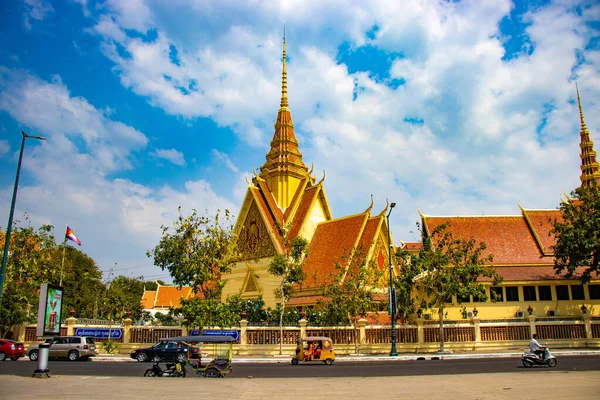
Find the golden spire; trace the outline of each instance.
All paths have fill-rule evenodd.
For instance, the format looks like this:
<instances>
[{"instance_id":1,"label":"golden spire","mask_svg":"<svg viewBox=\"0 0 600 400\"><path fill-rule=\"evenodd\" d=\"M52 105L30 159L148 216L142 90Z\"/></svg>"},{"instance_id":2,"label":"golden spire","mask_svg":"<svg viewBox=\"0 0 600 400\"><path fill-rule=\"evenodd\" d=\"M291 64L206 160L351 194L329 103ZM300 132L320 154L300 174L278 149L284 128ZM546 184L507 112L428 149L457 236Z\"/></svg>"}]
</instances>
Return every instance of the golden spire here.
<instances>
[{"instance_id":1,"label":"golden spire","mask_svg":"<svg viewBox=\"0 0 600 400\"><path fill-rule=\"evenodd\" d=\"M582 185L588 185L594 180L600 185L600 165L597 161L596 156L596 152L594 151L593 142L590 138L590 134L586 126L583 112L581 104L580 96L577 84L576 85L577 97L581 123L580 140L580 146L581 152L580 156L581 160L581 172L580 180Z\"/></svg>"},{"instance_id":2,"label":"golden spire","mask_svg":"<svg viewBox=\"0 0 600 400\"><path fill-rule=\"evenodd\" d=\"M298 142L294 132L294 127L287 97L287 60L285 34L284 30L283 45L283 57L281 101L275 124L275 130L270 143L270 149L266 155L266 161L260 168L259 177L266 181L279 207L285 209L290 203L301 180L309 176L307 167L302 160L302 154L298 147Z\"/></svg>"},{"instance_id":3,"label":"golden spire","mask_svg":"<svg viewBox=\"0 0 600 400\"><path fill-rule=\"evenodd\" d=\"M287 62L286 49L285 32L285 28L284 26L283 45L283 57L282 80L282 93L280 107L288 107L287 88L287 71L286 66Z\"/></svg>"}]
</instances>

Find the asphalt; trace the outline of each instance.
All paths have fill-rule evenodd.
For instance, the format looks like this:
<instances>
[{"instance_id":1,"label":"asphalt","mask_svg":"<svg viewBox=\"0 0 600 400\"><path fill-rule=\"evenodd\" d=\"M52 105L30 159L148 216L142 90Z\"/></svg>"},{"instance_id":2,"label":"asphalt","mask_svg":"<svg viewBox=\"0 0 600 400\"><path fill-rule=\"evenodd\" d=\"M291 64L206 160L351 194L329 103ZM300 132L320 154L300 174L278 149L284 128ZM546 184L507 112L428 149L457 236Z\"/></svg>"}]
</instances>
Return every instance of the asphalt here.
<instances>
[{"instance_id":1,"label":"asphalt","mask_svg":"<svg viewBox=\"0 0 600 400\"><path fill-rule=\"evenodd\" d=\"M399 354L398 356L380 355L345 355L336 357L336 362L355 362L366 361L373 362L382 361L389 362L390 360L407 361L413 360L452 359L487 358L512 358L521 356L524 352L491 352L487 353L477 352L466 352L464 353L447 353L443 354L433 353L423 353ZM234 356L235 363L279 363L283 360L289 360L293 356L290 354L285 354L266 357L252 357ZM552 354L558 357L559 356L591 355L600 356L600 349L561 349L557 350L551 350ZM101 354L90 359L95 362L138 362L126 355L111 355Z\"/></svg>"}]
</instances>

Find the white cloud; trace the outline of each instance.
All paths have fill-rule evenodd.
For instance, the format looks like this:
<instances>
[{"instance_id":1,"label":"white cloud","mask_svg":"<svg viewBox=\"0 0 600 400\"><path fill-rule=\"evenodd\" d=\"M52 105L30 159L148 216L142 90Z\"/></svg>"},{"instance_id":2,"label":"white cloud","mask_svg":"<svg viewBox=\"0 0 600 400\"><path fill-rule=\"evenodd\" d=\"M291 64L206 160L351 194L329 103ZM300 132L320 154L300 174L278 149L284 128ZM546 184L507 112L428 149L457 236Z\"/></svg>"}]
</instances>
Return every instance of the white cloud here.
<instances>
[{"instance_id":1,"label":"white cloud","mask_svg":"<svg viewBox=\"0 0 600 400\"><path fill-rule=\"evenodd\" d=\"M212 152L213 156L223 163L227 168L233 172L239 172L239 170L231 160L228 155L217 150L216 149L212 149L211 153Z\"/></svg>"},{"instance_id":2,"label":"white cloud","mask_svg":"<svg viewBox=\"0 0 600 400\"><path fill-rule=\"evenodd\" d=\"M10 145L8 141L6 140L0 140L0 156L3 156L9 153L10 149Z\"/></svg>"},{"instance_id":3,"label":"white cloud","mask_svg":"<svg viewBox=\"0 0 600 400\"><path fill-rule=\"evenodd\" d=\"M230 201L216 194L209 183L202 179L186 182L184 188L176 189L168 185L154 187L128 180L111 177L126 169L135 168L137 163L133 157L134 152L144 150L148 141L145 135L132 127L111 119L84 98L73 96L58 76L48 82L26 72L0 67L0 108L9 114L31 134L40 134L47 137L47 142L33 142L27 146L22 165L21 176L29 176L34 182L21 181L15 219L20 219L26 210L34 224L52 223L56 228L58 237L67 222L83 243L82 249L106 270L119 261L119 268L137 267L132 269L136 274L169 276L152 265L152 261L145 256L145 251L155 245L160 237L160 225L168 225L175 220L178 205L187 216L193 208L213 216L218 208L237 209ZM7 214L13 187L9 185L0 189L0 214ZM8 145L2 140L0 146Z\"/></svg>"},{"instance_id":4,"label":"white cloud","mask_svg":"<svg viewBox=\"0 0 600 400\"><path fill-rule=\"evenodd\" d=\"M157 149L149 154L151 156L160 159L167 160L174 164L180 166L186 165L183 153L175 149Z\"/></svg>"},{"instance_id":5,"label":"white cloud","mask_svg":"<svg viewBox=\"0 0 600 400\"><path fill-rule=\"evenodd\" d=\"M24 27L28 30L32 30L32 20L41 21L43 20L54 10L52 6L49 1L43 0L24 0L26 10L23 15L24 17Z\"/></svg>"}]
</instances>

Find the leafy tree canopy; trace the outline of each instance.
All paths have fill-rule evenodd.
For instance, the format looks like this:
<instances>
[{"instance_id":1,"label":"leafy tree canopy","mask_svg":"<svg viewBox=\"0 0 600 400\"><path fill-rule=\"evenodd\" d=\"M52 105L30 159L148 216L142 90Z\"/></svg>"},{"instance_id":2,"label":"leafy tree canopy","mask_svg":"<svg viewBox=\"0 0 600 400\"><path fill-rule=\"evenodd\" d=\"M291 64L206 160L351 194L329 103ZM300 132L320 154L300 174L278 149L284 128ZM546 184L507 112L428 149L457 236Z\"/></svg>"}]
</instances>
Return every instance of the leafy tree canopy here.
<instances>
[{"instance_id":1,"label":"leafy tree canopy","mask_svg":"<svg viewBox=\"0 0 600 400\"><path fill-rule=\"evenodd\" d=\"M600 274L600 188L594 180L590 186L581 186L571 193L572 199L561 203L562 221L558 220L554 221L551 233L556 236L556 243L553 248L555 256L555 263L554 267L557 274L565 272L566 278L571 278L579 268L583 270L580 278L583 283L587 283L593 278L597 278Z\"/></svg>"},{"instance_id":2,"label":"leafy tree canopy","mask_svg":"<svg viewBox=\"0 0 600 400\"><path fill-rule=\"evenodd\" d=\"M221 274L229 271L237 258L237 241L232 235L233 218L227 209L224 214L224 224L221 224L219 211L214 219L204 216L199 216L194 209L192 215L185 217L180 214L173 228L162 226L162 236L160 242L154 249L147 252L147 257L154 257L154 264L164 270L168 270L175 284L180 286L189 285L195 293L201 292L206 299L217 299L220 295L223 284L220 280Z\"/></svg>"}]
</instances>

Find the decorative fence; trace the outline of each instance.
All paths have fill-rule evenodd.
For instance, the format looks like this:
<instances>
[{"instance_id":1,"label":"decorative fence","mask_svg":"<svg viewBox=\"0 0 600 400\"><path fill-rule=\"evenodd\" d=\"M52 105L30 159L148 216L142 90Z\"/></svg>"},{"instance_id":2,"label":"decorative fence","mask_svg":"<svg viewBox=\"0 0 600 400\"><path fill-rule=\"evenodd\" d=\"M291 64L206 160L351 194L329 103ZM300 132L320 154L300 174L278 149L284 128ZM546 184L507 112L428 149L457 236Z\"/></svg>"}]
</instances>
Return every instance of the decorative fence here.
<instances>
[{"instance_id":1,"label":"decorative fence","mask_svg":"<svg viewBox=\"0 0 600 400\"><path fill-rule=\"evenodd\" d=\"M476 317L463 320L445 322L443 332L445 341L448 345L468 349L496 347L502 348L520 346L530 339L533 333L537 333L540 340L558 340L557 345L573 347L577 346L600 347L600 317L584 315L580 317L553 318L529 316L525 318L496 320L480 320ZM299 339L309 336L330 336L339 350L349 352L353 350L355 341L372 353L380 352L391 343L391 326L367 325L367 320L359 320L359 326L323 327L307 326L307 320L301 319L297 326L287 326L283 328L283 335L278 327L268 326L250 326L247 320L240 320L240 326L226 329L236 334L237 351L246 354L262 354L271 352L274 345L284 344L292 347ZM132 321L125 319L122 324L114 323L109 327L105 325L99 326L84 325L74 318L69 318L61 330L61 335L90 335L96 332L100 337L94 336L95 340L100 342L108 340L109 330L113 340L124 345L124 351L128 348L155 343L160 339L191 334L192 330L185 327L160 327L132 326ZM396 342L403 351L413 351L433 348L440 340L440 332L439 325L433 321L418 319L415 323L396 326ZM16 339L27 342L33 342L37 339L35 326L27 326L20 330Z\"/></svg>"}]
</instances>

